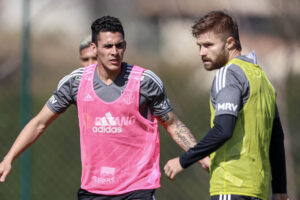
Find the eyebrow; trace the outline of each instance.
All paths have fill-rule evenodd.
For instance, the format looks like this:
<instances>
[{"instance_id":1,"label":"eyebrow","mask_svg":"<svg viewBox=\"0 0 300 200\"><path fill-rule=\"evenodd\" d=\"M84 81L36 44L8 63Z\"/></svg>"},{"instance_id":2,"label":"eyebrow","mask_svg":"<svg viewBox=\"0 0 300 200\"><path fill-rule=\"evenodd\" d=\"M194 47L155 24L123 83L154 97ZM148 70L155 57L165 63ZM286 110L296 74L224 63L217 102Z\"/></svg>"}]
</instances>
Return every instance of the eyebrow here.
<instances>
[{"instance_id":1,"label":"eyebrow","mask_svg":"<svg viewBox=\"0 0 300 200\"><path fill-rule=\"evenodd\" d=\"M113 45L111 46L115 45L115 46L123 44L125 41L124 40L120 42L115 44L113 43L107 43L103 45L106 45L108 46Z\"/></svg>"}]
</instances>

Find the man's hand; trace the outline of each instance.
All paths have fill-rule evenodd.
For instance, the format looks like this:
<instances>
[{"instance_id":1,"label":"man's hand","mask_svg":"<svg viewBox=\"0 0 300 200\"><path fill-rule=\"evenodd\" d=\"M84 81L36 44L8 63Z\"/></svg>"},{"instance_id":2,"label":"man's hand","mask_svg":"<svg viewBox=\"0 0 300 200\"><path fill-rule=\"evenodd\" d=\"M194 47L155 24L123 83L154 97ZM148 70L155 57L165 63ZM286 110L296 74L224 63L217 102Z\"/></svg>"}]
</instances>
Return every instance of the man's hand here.
<instances>
[{"instance_id":1,"label":"man's hand","mask_svg":"<svg viewBox=\"0 0 300 200\"><path fill-rule=\"evenodd\" d=\"M0 164L0 182L4 182L5 181L8 174L10 173L11 169L11 163L9 162L2 161Z\"/></svg>"},{"instance_id":2,"label":"man's hand","mask_svg":"<svg viewBox=\"0 0 300 200\"><path fill-rule=\"evenodd\" d=\"M272 196L272 200L289 200L288 195L285 193L274 193Z\"/></svg>"},{"instance_id":3,"label":"man's hand","mask_svg":"<svg viewBox=\"0 0 300 200\"><path fill-rule=\"evenodd\" d=\"M209 168L210 160L209 156L206 157L201 160L199 160L199 162L204 169L208 172L209 172Z\"/></svg>"},{"instance_id":4,"label":"man's hand","mask_svg":"<svg viewBox=\"0 0 300 200\"><path fill-rule=\"evenodd\" d=\"M168 161L164 167L164 171L168 178L172 180L173 180L175 176L183 170L183 169L180 164L179 159L179 157L172 159Z\"/></svg>"}]
</instances>

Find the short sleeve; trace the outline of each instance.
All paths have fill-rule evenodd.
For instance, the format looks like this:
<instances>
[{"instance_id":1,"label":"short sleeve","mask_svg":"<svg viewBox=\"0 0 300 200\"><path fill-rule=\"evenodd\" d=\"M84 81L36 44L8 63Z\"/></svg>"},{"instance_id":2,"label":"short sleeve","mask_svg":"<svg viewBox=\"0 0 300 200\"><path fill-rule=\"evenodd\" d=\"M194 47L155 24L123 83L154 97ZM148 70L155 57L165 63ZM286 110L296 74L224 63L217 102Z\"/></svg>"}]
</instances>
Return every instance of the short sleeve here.
<instances>
[{"instance_id":1,"label":"short sleeve","mask_svg":"<svg viewBox=\"0 0 300 200\"><path fill-rule=\"evenodd\" d=\"M213 105L215 109L215 116L219 115L228 114L233 115L237 117L240 110L246 102L249 96L249 84L247 79L244 73L241 68L231 63L230 65L223 67L217 71L213 84L211 92L211 97Z\"/></svg>"},{"instance_id":2,"label":"short sleeve","mask_svg":"<svg viewBox=\"0 0 300 200\"><path fill-rule=\"evenodd\" d=\"M145 98L152 114L155 116L161 116L165 114L173 109L164 89L163 83L159 77L156 74L149 70L145 70L147 71L144 71L143 76L141 82L141 88L140 90L141 98Z\"/></svg>"},{"instance_id":3,"label":"short sleeve","mask_svg":"<svg viewBox=\"0 0 300 200\"><path fill-rule=\"evenodd\" d=\"M49 109L56 113L62 113L72 104L76 104L78 88L80 83L80 80L84 70L84 68L79 68L68 75L62 78L59 83L56 90L54 91L52 95L48 100L46 104L47 105Z\"/></svg>"}]
</instances>

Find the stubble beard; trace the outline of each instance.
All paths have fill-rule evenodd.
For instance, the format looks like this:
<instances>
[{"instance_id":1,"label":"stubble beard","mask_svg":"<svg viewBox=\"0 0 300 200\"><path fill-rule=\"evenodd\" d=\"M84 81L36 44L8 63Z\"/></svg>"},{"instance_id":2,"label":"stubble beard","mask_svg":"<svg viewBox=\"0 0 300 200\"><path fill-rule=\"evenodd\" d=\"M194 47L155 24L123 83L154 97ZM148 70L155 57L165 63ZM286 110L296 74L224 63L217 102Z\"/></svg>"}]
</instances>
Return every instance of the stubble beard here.
<instances>
[{"instance_id":1,"label":"stubble beard","mask_svg":"<svg viewBox=\"0 0 300 200\"><path fill-rule=\"evenodd\" d=\"M218 56L217 57L215 61L211 60L210 59L211 64L210 66L208 65L209 66L204 66L207 71L211 71L214 70L219 69L224 66L225 66L228 61L228 56L225 50L225 45L222 50Z\"/></svg>"}]
</instances>

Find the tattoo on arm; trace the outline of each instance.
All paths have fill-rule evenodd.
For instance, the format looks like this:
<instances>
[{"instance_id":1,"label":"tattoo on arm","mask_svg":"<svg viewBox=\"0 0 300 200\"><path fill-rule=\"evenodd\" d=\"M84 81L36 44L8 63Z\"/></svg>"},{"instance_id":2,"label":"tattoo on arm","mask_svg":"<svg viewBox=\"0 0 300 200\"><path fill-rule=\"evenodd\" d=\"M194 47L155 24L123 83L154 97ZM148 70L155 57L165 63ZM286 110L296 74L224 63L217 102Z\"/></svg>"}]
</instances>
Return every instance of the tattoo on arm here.
<instances>
[{"instance_id":1,"label":"tattoo on arm","mask_svg":"<svg viewBox=\"0 0 300 200\"><path fill-rule=\"evenodd\" d=\"M192 147L197 143L194 137L191 133L189 129L181 122L179 120L177 121L176 122L176 126L175 135L177 139L176 140L179 145L182 146L183 149L187 151L188 149Z\"/></svg>"},{"instance_id":2,"label":"tattoo on arm","mask_svg":"<svg viewBox=\"0 0 300 200\"><path fill-rule=\"evenodd\" d=\"M180 147L186 151L197 144L195 137L191 134L190 130L178 119L176 115L171 112L165 114L160 116L159 119L167 130L173 139Z\"/></svg>"}]
</instances>

